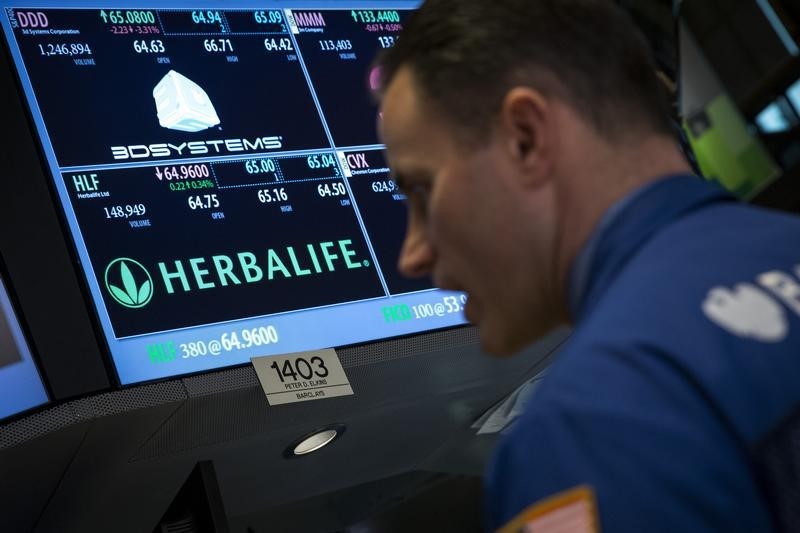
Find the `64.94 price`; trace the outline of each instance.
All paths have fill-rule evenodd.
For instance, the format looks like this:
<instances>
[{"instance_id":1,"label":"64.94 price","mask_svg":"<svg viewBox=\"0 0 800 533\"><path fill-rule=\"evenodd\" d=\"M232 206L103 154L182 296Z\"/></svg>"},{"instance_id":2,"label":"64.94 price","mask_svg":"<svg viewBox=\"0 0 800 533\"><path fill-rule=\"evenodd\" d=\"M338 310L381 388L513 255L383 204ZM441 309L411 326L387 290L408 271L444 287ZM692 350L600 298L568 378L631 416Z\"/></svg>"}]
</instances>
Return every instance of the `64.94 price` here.
<instances>
[{"instance_id":1,"label":"64.94 price","mask_svg":"<svg viewBox=\"0 0 800 533\"><path fill-rule=\"evenodd\" d=\"M221 15L219 11L214 11L209 10L205 11L192 11L191 15L192 21L196 24L212 24L217 23L222 25L222 20Z\"/></svg>"}]
</instances>

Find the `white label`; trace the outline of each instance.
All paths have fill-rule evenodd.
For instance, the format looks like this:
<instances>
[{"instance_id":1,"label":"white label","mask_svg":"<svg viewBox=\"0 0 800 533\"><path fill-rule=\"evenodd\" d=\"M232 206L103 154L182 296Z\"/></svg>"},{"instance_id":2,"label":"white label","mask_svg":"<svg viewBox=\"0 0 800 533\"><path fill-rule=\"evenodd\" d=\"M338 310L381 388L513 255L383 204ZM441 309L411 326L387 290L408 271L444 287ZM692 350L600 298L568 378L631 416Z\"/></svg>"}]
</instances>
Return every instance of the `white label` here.
<instances>
[{"instance_id":1,"label":"white label","mask_svg":"<svg viewBox=\"0 0 800 533\"><path fill-rule=\"evenodd\" d=\"M269 404L276 405L342 396L354 394L343 368L334 349L325 349L297 353L283 356L269 356L253 358L252 362Z\"/></svg>"},{"instance_id":2,"label":"white label","mask_svg":"<svg viewBox=\"0 0 800 533\"><path fill-rule=\"evenodd\" d=\"M344 173L345 177L352 178L352 173L347 160L345 152L341 151L337 151L337 156L341 167Z\"/></svg>"},{"instance_id":3,"label":"white label","mask_svg":"<svg viewBox=\"0 0 800 533\"><path fill-rule=\"evenodd\" d=\"M289 24L290 29L291 33L296 35L300 33L294 16L291 9L284 9L284 13Z\"/></svg>"}]
</instances>

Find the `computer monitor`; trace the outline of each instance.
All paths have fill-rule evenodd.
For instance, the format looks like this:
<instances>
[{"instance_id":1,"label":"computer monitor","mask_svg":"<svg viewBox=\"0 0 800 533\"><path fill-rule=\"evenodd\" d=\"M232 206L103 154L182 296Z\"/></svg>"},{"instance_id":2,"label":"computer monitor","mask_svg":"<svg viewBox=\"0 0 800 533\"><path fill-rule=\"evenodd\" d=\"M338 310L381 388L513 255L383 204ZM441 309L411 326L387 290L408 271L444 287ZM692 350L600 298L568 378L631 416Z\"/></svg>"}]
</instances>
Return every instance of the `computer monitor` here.
<instances>
[{"instance_id":1,"label":"computer monitor","mask_svg":"<svg viewBox=\"0 0 800 533\"><path fill-rule=\"evenodd\" d=\"M48 403L48 395L38 370L18 316L11 299L2 268L0 268L0 420L19 414Z\"/></svg>"},{"instance_id":2,"label":"computer monitor","mask_svg":"<svg viewBox=\"0 0 800 533\"><path fill-rule=\"evenodd\" d=\"M369 68L377 51L392 45L415 2L399 1L386 8L333 8L331 2L279 2L233 5L162 3L158 8L79 1L70 3L31 1L20 7L6 2L2 25L63 219L98 326L120 383L125 385L246 363L251 357L368 342L463 324L464 295L434 289L429 279L405 280L396 269L405 223L404 197L392 181L376 129L380 117L370 95L378 75Z\"/></svg>"}]
</instances>

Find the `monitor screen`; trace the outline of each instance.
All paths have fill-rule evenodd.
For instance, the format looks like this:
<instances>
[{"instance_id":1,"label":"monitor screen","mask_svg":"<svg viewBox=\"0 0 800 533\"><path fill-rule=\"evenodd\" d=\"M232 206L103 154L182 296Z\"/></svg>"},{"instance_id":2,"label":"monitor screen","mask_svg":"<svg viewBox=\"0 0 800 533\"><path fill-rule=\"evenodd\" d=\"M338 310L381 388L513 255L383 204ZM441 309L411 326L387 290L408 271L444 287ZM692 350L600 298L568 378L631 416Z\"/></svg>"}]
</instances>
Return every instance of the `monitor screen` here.
<instances>
[{"instance_id":1,"label":"monitor screen","mask_svg":"<svg viewBox=\"0 0 800 533\"><path fill-rule=\"evenodd\" d=\"M0 419L8 417L44 404L48 401L48 397L12 303L3 277L0 273Z\"/></svg>"},{"instance_id":2,"label":"monitor screen","mask_svg":"<svg viewBox=\"0 0 800 533\"><path fill-rule=\"evenodd\" d=\"M399 275L396 265L405 227L404 198L392 180L376 130L378 111L369 94L378 76L369 67L377 51L392 45L416 2L310 2L225 3L225 9L187 3L159 3L159 9L49 1L4 6L2 25L74 249L120 382L128 384L244 363L251 357L352 344L463 324L464 295L433 289L430 279L410 280Z\"/></svg>"}]
</instances>

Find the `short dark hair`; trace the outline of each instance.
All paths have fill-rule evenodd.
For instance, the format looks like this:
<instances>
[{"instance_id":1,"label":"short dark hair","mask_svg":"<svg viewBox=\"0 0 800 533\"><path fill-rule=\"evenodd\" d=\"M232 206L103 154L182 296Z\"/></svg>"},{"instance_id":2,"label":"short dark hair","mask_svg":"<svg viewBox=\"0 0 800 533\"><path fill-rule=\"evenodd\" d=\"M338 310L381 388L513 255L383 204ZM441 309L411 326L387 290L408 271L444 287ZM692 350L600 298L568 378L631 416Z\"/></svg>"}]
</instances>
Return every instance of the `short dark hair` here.
<instances>
[{"instance_id":1,"label":"short dark hair","mask_svg":"<svg viewBox=\"0 0 800 533\"><path fill-rule=\"evenodd\" d=\"M546 95L560 97L600 133L616 139L627 133L637 133L643 129L671 136L672 130L665 92L656 75L656 66L645 39L628 15L609 0L428 0L409 19L396 45L379 56L375 63L381 67L381 87L385 89L402 67L409 66L421 93L470 139L484 138L509 89L525 83Z\"/></svg>"}]
</instances>

